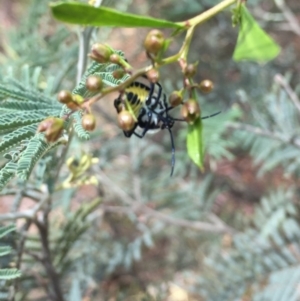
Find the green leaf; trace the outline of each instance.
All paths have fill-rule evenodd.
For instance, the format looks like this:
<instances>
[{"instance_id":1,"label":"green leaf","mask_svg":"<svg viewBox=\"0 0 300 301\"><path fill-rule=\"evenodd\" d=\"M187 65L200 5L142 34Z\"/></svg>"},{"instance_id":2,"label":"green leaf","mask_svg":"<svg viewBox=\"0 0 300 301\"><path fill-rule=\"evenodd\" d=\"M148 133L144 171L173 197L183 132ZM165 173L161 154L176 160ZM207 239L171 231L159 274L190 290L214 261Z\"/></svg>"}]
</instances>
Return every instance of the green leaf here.
<instances>
[{"instance_id":1,"label":"green leaf","mask_svg":"<svg viewBox=\"0 0 300 301\"><path fill-rule=\"evenodd\" d=\"M202 135L202 121L199 117L193 124L189 125L188 125L187 146L188 154L189 156L196 165L203 171L203 167L204 149Z\"/></svg>"},{"instance_id":2,"label":"green leaf","mask_svg":"<svg viewBox=\"0 0 300 301\"><path fill-rule=\"evenodd\" d=\"M0 246L0 256L3 256L11 253L12 249L10 246Z\"/></svg>"},{"instance_id":3,"label":"green leaf","mask_svg":"<svg viewBox=\"0 0 300 301\"><path fill-rule=\"evenodd\" d=\"M81 25L100 26L135 27L145 27L168 28L183 28L183 26L179 24L165 20L125 13L105 7L101 7L97 8L92 6L81 3L75 2L58 2L54 3L51 3L50 6L54 17L59 20L68 23Z\"/></svg>"},{"instance_id":4,"label":"green leaf","mask_svg":"<svg viewBox=\"0 0 300 301\"><path fill-rule=\"evenodd\" d=\"M21 276L21 272L17 269L14 268L10 269L0 269L0 280L9 280L14 279Z\"/></svg>"},{"instance_id":5,"label":"green leaf","mask_svg":"<svg viewBox=\"0 0 300 301\"><path fill-rule=\"evenodd\" d=\"M241 23L237 43L234 51L233 58L236 61L246 60L250 60L258 62L266 62L275 58L279 53L281 49L279 45L264 31L254 19L247 9L243 4L241 7Z\"/></svg>"},{"instance_id":6,"label":"green leaf","mask_svg":"<svg viewBox=\"0 0 300 301\"><path fill-rule=\"evenodd\" d=\"M0 228L0 238L2 238L8 234L16 230L16 226L13 224L9 225L1 227Z\"/></svg>"}]
</instances>

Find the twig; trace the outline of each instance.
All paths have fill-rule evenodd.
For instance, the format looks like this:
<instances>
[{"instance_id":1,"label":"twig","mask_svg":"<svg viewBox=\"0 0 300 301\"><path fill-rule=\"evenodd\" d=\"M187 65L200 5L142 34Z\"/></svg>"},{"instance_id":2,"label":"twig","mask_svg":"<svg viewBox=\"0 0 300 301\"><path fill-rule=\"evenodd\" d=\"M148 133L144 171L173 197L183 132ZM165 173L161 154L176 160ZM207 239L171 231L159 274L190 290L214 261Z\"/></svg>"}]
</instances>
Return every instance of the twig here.
<instances>
[{"instance_id":1,"label":"twig","mask_svg":"<svg viewBox=\"0 0 300 301\"><path fill-rule=\"evenodd\" d=\"M148 207L144 204L135 200L128 195L123 189L116 185L111 179L106 176L104 172L99 169L98 168L96 173L98 177L100 182L110 187L113 192L120 197L125 204L130 205L130 207L114 206L110 206L102 205L101 207L104 211L117 212L128 214L133 213L131 212L145 214L146 216L155 218L166 223L195 230L203 232L212 233L233 233L236 231L224 223L219 219L216 223L216 218L212 223L204 222L192 222L187 220L176 218Z\"/></svg>"},{"instance_id":2,"label":"twig","mask_svg":"<svg viewBox=\"0 0 300 301\"><path fill-rule=\"evenodd\" d=\"M291 30L296 34L300 36L300 26L298 22L298 20L293 13L288 7L284 1L285 0L275 0L275 3L280 10L281 10L283 15L288 22L289 25Z\"/></svg>"},{"instance_id":3,"label":"twig","mask_svg":"<svg viewBox=\"0 0 300 301\"><path fill-rule=\"evenodd\" d=\"M49 243L49 230L48 219L51 208L51 198L48 198L48 204L47 202L48 207L44 211L42 220L36 220L35 223L39 231L40 236L41 240L42 250L43 255L42 262L52 287L48 287L48 293L50 300L55 301L64 301L63 293L60 284L60 279L58 273L53 265L51 255Z\"/></svg>"},{"instance_id":4,"label":"twig","mask_svg":"<svg viewBox=\"0 0 300 301\"><path fill-rule=\"evenodd\" d=\"M154 218L159 220L170 225L182 227L194 230L203 232L220 234L225 233L231 233L229 234L235 233L235 230L225 224L225 223L218 221L218 223L213 223L193 221L173 217L164 213L158 211L150 208L145 205L132 206L132 207L113 206L101 205L100 208L105 212L112 212L124 214L132 214L133 212L137 214L142 214L149 218Z\"/></svg>"},{"instance_id":5,"label":"twig","mask_svg":"<svg viewBox=\"0 0 300 301\"><path fill-rule=\"evenodd\" d=\"M77 76L76 81L78 85L84 73L86 68L87 62L87 55L89 47L89 43L92 32L94 28L92 27L88 27L84 29L78 34L79 44L79 50L77 68Z\"/></svg>"},{"instance_id":6,"label":"twig","mask_svg":"<svg viewBox=\"0 0 300 301\"><path fill-rule=\"evenodd\" d=\"M39 200L41 201L31 209L22 211L23 212L13 212L5 214L1 214L0 217L0 222L15 220L23 218L28 220L32 220L36 219L36 216L39 210L41 210L43 207L47 202L49 198L49 196L47 195Z\"/></svg>"},{"instance_id":7,"label":"twig","mask_svg":"<svg viewBox=\"0 0 300 301\"><path fill-rule=\"evenodd\" d=\"M274 81L284 88L288 95L299 112L300 114L300 100L296 93L293 91L291 87L285 79L281 74L276 74L274 78Z\"/></svg>"},{"instance_id":8,"label":"twig","mask_svg":"<svg viewBox=\"0 0 300 301\"><path fill-rule=\"evenodd\" d=\"M27 220L20 232L20 240L18 244L17 251L17 255L16 266L14 266L18 269L20 269L21 264L23 256L25 243L26 239L27 238L25 234L29 228L32 222L29 220ZM18 290L19 278L15 278L12 285L11 295L10 293L9 301L14 301Z\"/></svg>"}]
</instances>

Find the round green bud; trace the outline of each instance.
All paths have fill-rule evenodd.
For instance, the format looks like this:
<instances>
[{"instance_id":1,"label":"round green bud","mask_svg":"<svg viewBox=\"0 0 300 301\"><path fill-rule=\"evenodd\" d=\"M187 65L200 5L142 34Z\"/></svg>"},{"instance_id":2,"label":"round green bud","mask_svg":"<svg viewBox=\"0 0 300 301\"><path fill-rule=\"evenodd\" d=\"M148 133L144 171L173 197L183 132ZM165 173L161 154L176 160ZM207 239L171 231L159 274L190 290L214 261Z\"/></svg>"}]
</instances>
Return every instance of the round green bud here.
<instances>
[{"instance_id":1,"label":"round green bud","mask_svg":"<svg viewBox=\"0 0 300 301\"><path fill-rule=\"evenodd\" d=\"M95 75L90 75L86 80L86 86L89 91L93 92L97 92L101 91L103 84L102 80L99 76Z\"/></svg>"},{"instance_id":2,"label":"round green bud","mask_svg":"<svg viewBox=\"0 0 300 301\"><path fill-rule=\"evenodd\" d=\"M208 93L212 91L214 87L214 86L213 82L207 79L206 80L202 80L199 85L199 87L200 91L204 93Z\"/></svg>"},{"instance_id":3,"label":"round green bud","mask_svg":"<svg viewBox=\"0 0 300 301\"><path fill-rule=\"evenodd\" d=\"M183 71L183 72L185 76L185 77L190 78L192 78L196 73L197 69L195 65L193 64L190 64L186 65Z\"/></svg>"},{"instance_id":4,"label":"round green bud","mask_svg":"<svg viewBox=\"0 0 300 301\"><path fill-rule=\"evenodd\" d=\"M107 45L99 43L97 43L93 45L91 49L91 53L89 55L90 58L98 62L99 63L105 63L109 62L110 57L113 52Z\"/></svg>"},{"instance_id":5,"label":"round green bud","mask_svg":"<svg viewBox=\"0 0 300 301\"><path fill-rule=\"evenodd\" d=\"M184 119L189 123L191 124L194 123L197 118L199 118L201 113L199 105L195 99L189 99L188 101L184 103L181 109L181 114L183 118Z\"/></svg>"},{"instance_id":6,"label":"round green bud","mask_svg":"<svg viewBox=\"0 0 300 301\"><path fill-rule=\"evenodd\" d=\"M132 130L135 124L135 121L132 115L129 111L125 110L122 110L118 115L118 122L121 129L125 131L128 131Z\"/></svg>"},{"instance_id":7,"label":"round green bud","mask_svg":"<svg viewBox=\"0 0 300 301\"><path fill-rule=\"evenodd\" d=\"M160 78L159 71L156 69L153 68L151 69L148 71L147 71L146 75L149 81L153 83L155 83L159 81L159 76Z\"/></svg>"},{"instance_id":8,"label":"round green bud","mask_svg":"<svg viewBox=\"0 0 300 301\"><path fill-rule=\"evenodd\" d=\"M116 79L120 79L125 75L125 71L122 69L118 69L114 71L113 72L113 77Z\"/></svg>"},{"instance_id":9,"label":"round green bud","mask_svg":"<svg viewBox=\"0 0 300 301\"><path fill-rule=\"evenodd\" d=\"M64 120L60 118L52 117L48 117L39 124L38 128L38 132L43 132L45 133L45 137L48 143L49 142L54 142L58 140L62 133L64 124Z\"/></svg>"},{"instance_id":10,"label":"round green bud","mask_svg":"<svg viewBox=\"0 0 300 301\"><path fill-rule=\"evenodd\" d=\"M112 63L117 64L119 65L121 60L120 56L118 54L114 53L110 55L109 61Z\"/></svg>"},{"instance_id":11,"label":"round green bud","mask_svg":"<svg viewBox=\"0 0 300 301\"><path fill-rule=\"evenodd\" d=\"M151 30L147 35L144 41L144 47L147 52L155 55L156 54L163 48L165 41L164 34L159 30L154 29L156 30Z\"/></svg>"},{"instance_id":12,"label":"round green bud","mask_svg":"<svg viewBox=\"0 0 300 301\"><path fill-rule=\"evenodd\" d=\"M181 104L182 104L182 99L183 101L182 94L180 91L174 91L170 94L169 99L169 104L173 107L175 107Z\"/></svg>"},{"instance_id":13,"label":"round green bud","mask_svg":"<svg viewBox=\"0 0 300 301\"><path fill-rule=\"evenodd\" d=\"M95 129L96 125L96 119L94 115L92 114L87 114L82 117L82 126L85 130L89 131L93 131Z\"/></svg>"},{"instance_id":14,"label":"round green bud","mask_svg":"<svg viewBox=\"0 0 300 301\"><path fill-rule=\"evenodd\" d=\"M57 97L59 102L65 104L66 104L72 101L72 93L70 91L66 90L62 90L58 93Z\"/></svg>"}]
</instances>

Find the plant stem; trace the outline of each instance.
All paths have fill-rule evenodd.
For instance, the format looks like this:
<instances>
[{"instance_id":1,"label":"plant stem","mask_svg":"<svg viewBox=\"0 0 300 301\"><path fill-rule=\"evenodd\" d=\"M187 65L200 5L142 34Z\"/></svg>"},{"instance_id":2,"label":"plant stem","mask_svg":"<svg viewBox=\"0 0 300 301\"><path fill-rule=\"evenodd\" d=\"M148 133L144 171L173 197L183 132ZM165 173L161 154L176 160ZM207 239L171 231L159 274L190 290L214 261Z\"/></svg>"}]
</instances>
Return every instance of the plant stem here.
<instances>
[{"instance_id":1,"label":"plant stem","mask_svg":"<svg viewBox=\"0 0 300 301\"><path fill-rule=\"evenodd\" d=\"M195 27L200 24L206 21L226 8L231 5L237 2L237 0L225 0L220 3L212 8L193 18L183 22L179 22L177 23L183 26L189 25L189 27L187 31L185 39L183 44L179 52L174 55L164 59L157 64L159 68L160 67L175 62L182 58L186 60L189 50L190 45L194 32ZM89 99L84 105L87 109L93 104L108 94L115 91L121 91L124 89L137 78L145 73L153 67L149 66L139 70L136 72L120 85L114 87L110 87L102 90L102 92Z\"/></svg>"},{"instance_id":2,"label":"plant stem","mask_svg":"<svg viewBox=\"0 0 300 301\"><path fill-rule=\"evenodd\" d=\"M186 21L182 22L178 22L178 24L182 25L186 25L187 24L190 26L196 26L206 21L225 9L231 5L237 2L237 0L225 0L210 9L195 17Z\"/></svg>"}]
</instances>

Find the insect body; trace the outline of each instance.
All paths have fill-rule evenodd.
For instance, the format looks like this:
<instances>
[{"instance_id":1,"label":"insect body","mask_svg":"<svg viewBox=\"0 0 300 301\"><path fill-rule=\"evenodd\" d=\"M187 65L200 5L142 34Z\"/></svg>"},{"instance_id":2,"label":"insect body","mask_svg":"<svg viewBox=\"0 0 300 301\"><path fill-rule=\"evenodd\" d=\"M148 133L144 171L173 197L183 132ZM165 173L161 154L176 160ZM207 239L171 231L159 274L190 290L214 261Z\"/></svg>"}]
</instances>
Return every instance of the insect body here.
<instances>
[{"instance_id":1,"label":"insect body","mask_svg":"<svg viewBox=\"0 0 300 301\"><path fill-rule=\"evenodd\" d=\"M114 101L114 105L118 113L124 110L130 111L136 121L132 129L123 131L126 137L130 138L133 134L141 139L149 131L153 132L153 131L161 129L167 129L170 134L172 151L171 172L171 177L173 173L175 164L175 148L174 141L171 129L176 121L184 121L186 120L174 118L168 112L174 108L169 104L160 84L158 83L152 83L148 86L140 82L134 82L127 87L123 93ZM219 111L218 113L204 117L202 119L214 116L220 113ZM141 128L141 132L136 131Z\"/></svg>"},{"instance_id":2,"label":"insect body","mask_svg":"<svg viewBox=\"0 0 300 301\"><path fill-rule=\"evenodd\" d=\"M138 82L133 82L130 86L126 88L125 92L119 96L119 98L115 100L114 104L118 113L124 109L130 111L133 115L136 122L134 127L129 131L124 131L125 136L129 138L133 134L141 138L149 131L152 131L157 129L172 128L174 120L167 112L173 108L167 103L166 96L162 91L162 88L160 84L151 84L149 87L142 83ZM141 134L136 131L138 127L142 129ZM157 86L157 91L155 91Z\"/></svg>"},{"instance_id":3,"label":"insect body","mask_svg":"<svg viewBox=\"0 0 300 301\"><path fill-rule=\"evenodd\" d=\"M163 129L168 129L171 138L172 154L172 165L171 176L173 173L175 162L175 150L174 141L171 129L174 125L175 119L168 114L169 111L174 108L168 104L165 93L164 95L161 85L158 83L155 84L151 83L149 87L140 82L134 82L126 88L125 92L116 99L114 103L116 109L118 113L125 109L132 112L136 121L134 127L129 131L123 131L125 136L129 138L133 134L142 139L148 131ZM141 133L136 132L138 128L142 129Z\"/></svg>"}]
</instances>

